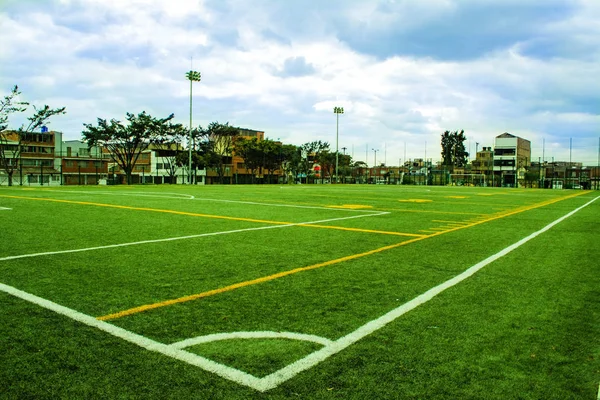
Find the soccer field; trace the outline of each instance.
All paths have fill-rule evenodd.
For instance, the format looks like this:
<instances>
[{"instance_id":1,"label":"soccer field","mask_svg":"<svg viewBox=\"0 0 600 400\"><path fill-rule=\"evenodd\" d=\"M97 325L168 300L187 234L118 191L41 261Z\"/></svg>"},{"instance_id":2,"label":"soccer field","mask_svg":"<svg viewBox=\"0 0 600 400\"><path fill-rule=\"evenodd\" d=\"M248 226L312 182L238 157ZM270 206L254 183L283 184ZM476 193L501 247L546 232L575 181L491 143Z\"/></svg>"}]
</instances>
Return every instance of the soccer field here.
<instances>
[{"instance_id":1,"label":"soccer field","mask_svg":"<svg viewBox=\"0 0 600 400\"><path fill-rule=\"evenodd\" d=\"M249 186L176 186L0 188L0 398L183 398L214 399L254 398L551 399L597 399L600 376L600 203L597 192L425 186L345 185Z\"/></svg>"}]
</instances>

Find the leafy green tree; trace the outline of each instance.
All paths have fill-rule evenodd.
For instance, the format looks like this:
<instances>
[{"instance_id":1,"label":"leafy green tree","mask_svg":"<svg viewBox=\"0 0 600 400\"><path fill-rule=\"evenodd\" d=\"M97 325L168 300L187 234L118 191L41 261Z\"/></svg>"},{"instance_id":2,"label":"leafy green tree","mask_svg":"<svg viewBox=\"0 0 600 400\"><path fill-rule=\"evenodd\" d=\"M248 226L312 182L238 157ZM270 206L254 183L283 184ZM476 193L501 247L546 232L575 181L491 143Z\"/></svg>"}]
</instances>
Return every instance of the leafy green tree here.
<instances>
[{"instance_id":1,"label":"leafy green tree","mask_svg":"<svg viewBox=\"0 0 600 400\"><path fill-rule=\"evenodd\" d=\"M452 132L446 131L441 135L442 159L442 165L450 169L459 168L463 168L467 165L469 153L466 150L464 142L466 141L466 137L464 134L464 129L459 132L457 131Z\"/></svg>"},{"instance_id":2,"label":"leafy green tree","mask_svg":"<svg viewBox=\"0 0 600 400\"><path fill-rule=\"evenodd\" d=\"M8 185L13 186L13 177L15 169L20 165L21 152L23 139L26 134L33 132L48 124L50 119L55 116L65 114L65 107L57 108L53 109L46 105L39 109L33 105L34 112L33 115L27 118L28 124L23 124L17 130L7 131L11 114L26 112L30 104L16 99L21 93L15 85L10 94L4 97L0 102L0 167L6 174L8 178Z\"/></svg>"},{"instance_id":3,"label":"leafy green tree","mask_svg":"<svg viewBox=\"0 0 600 400\"><path fill-rule=\"evenodd\" d=\"M258 143L263 153L263 168L267 170L268 177L268 183L271 183L274 171L280 168L281 164L282 150L281 143L266 139Z\"/></svg>"},{"instance_id":4,"label":"leafy green tree","mask_svg":"<svg viewBox=\"0 0 600 400\"><path fill-rule=\"evenodd\" d=\"M355 181L359 179L359 178L365 181L366 183L368 176L367 178L368 170L368 165L363 161L356 161L349 165L352 170L352 175Z\"/></svg>"},{"instance_id":5,"label":"leafy green tree","mask_svg":"<svg viewBox=\"0 0 600 400\"><path fill-rule=\"evenodd\" d=\"M323 142L319 140L320 141L307 142L301 146L302 156L303 161L301 167L301 172L306 173L306 182L308 183L309 178L313 173L312 166L314 162L318 160L320 155L324 152L329 150L329 145L327 142Z\"/></svg>"},{"instance_id":6,"label":"leafy green tree","mask_svg":"<svg viewBox=\"0 0 600 400\"><path fill-rule=\"evenodd\" d=\"M183 140L189 133L182 124L173 124L170 120L164 123L156 125L156 135L153 141L153 149L155 149L158 157L162 159L164 166L170 178L170 183L175 183L178 168L181 166L178 154L183 152L181 148L181 144Z\"/></svg>"},{"instance_id":7,"label":"leafy green tree","mask_svg":"<svg viewBox=\"0 0 600 400\"><path fill-rule=\"evenodd\" d=\"M230 123L221 124L217 122L211 122L207 129L207 133L209 140L213 142L212 149L213 154L219 157L209 157L210 166L216 169L221 185L224 181L225 169L225 164L231 164L232 158L232 153L235 139L239 134L239 129L228 124Z\"/></svg>"},{"instance_id":8,"label":"leafy green tree","mask_svg":"<svg viewBox=\"0 0 600 400\"><path fill-rule=\"evenodd\" d=\"M83 141L87 143L89 147L100 145L108 149L114 162L125 172L127 184L131 184L131 180L132 172L137 162L140 155L153 143L157 140L160 131L164 129L164 125L168 124L175 116L172 114L165 118L154 118L144 111L137 115L129 113L126 115L127 125L115 119L108 121L104 119L98 118L96 127L91 124L84 124L85 129L82 133L83 137Z\"/></svg>"},{"instance_id":9,"label":"leafy green tree","mask_svg":"<svg viewBox=\"0 0 600 400\"><path fill-rule=\"evenodd\" d=\"M321 176L323 180L326 174L329 179L332 179L335 173L336 157L336 153L326 150L318 153L318 157L317 162L320 164L322 172ZM339 165L338 168L339 171Z\"/></svg>"},{"instance_id":10,"label":"leafy green tree","mask_svg":"<svg viewBox=\"0 0 600 400\"><path fill-rule=\"evenodd\" d=\"M263 158L262 151L259 146L258 140L256 137L249 139L238 137L235 141L234 146L234 150L236 154L243 158L246 169L250 170L251 176L251 182L255 184L255 178L256 172L261 167Z\"/></svg>"},{"instance_id":11,"label":"leafy green tree","mask_svg":"<svg viewBox=\"0 0 600 400\"><path fill-rule=\"evenodd\" d=\"M341 154L339 155L338 166L338 172L341 178L342 183L345 183L348 176L352 176L352 169L351 165L353 161L352 162L352 157L349 155Z\"/></svg>"},{"instance_id":12,"label":"leafy green tree","mask_svg":"<svg viewBox=\"0 0 600 400\"><path fill-rule=\"evenodd\" d=\"M282 155L282 168L285 173L286 177L286 182L289 175L297 178L302 168L302 149L298 146L293 145L289 144L284 144L281 149Z\"/></svg>"}]
</instances>

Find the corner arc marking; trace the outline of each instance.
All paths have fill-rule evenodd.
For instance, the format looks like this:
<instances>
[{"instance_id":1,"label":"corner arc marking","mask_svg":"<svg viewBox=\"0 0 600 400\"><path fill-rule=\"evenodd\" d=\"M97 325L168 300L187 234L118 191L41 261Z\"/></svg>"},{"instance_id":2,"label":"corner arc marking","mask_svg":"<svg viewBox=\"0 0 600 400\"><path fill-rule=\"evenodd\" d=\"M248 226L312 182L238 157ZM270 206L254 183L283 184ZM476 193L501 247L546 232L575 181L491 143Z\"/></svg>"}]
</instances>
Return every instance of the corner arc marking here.
<instances>
[{"instance_id":1,"label":"corner arc marking","mask_svg":"<svg viewBox=\"0 0 600 400\"><path fill-rule=\"evenodd\" d=\"M199 344L208 343L216 341L242 339L288 339L312 342L326 346L333 344L333 341L329 339L315 335L297 333L293 332L257 331L253 332L239 331L241 332L219 333L206 335L188 339L171 344L170 346L177 349L182 349Z\"/></svg>"}]
</instances>

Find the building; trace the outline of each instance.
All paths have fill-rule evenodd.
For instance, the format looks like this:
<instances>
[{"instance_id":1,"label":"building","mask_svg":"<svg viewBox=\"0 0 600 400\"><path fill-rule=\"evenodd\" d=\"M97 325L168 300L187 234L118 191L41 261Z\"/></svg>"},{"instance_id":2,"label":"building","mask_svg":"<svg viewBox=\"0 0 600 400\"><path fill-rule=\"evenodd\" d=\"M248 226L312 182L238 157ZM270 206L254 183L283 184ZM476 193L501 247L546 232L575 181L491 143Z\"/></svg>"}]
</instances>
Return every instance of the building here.
<instances>
[{"instance_id":1,"label":"building","mask_svg":"<svg viewBox=\"0 0 600 400\"><path fill-rule=\"evenodd\" d=\"M101 148L97 146L89 149L87 144L77 140L61 142L55 153L56 159L59 163L59 168L61 176L61 184L68 185L87 185L106 184L106 180L108 175L108 167L109 155L103 152Z\"/></svg>"},{"instance_id":2,"label":"building","mask_svg":"<svg viewBox=\"0 0 600 400\"><path fill-rule=\"evenodd\" d=\"M506 132L495 138L495 143L493 157L493 164L494 180L495 186L517 187L519 179L524 179L524 175L526 168L531 164L531 142Z\"/></svg>"},{"instance_id":3,"label":"building","mask_svg":"<svg viewBox=\"0 0 600 400\"><path fill-rule=\"evenodd\" d=\"M0 150L3 160L9 166L0 165L0 185L9 185L8 170L12 171L12 185L60 185L60 176L59 163L55 163L55 143L62 141L62 132L49 131L44 127L41 132L32 132L20 133L16 131L6 131L2 133L2 141L0 141Z\"/></svg>"}]
</instances>

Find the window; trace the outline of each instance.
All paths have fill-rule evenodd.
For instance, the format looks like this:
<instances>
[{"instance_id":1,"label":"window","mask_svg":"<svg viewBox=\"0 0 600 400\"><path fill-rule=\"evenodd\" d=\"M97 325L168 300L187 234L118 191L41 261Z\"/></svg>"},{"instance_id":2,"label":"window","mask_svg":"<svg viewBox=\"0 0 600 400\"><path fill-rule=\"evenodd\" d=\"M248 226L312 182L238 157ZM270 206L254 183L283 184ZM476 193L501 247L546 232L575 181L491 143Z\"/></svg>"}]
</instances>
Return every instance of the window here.
<instances>
[{"instance_id":1,"label":"window","mask_svg":"<svg viewBox=\"0 0 600 400\"><path fill-rule=\"evenodd\" d=\"M515 160L494 160L494 166L503 167L514 167L515 165Z\"/></svg>"},{"instance_id":2,"label":"window","mask_svg":"<svg viewBox=\"0 0 600 400\"><path fill-rule=\"evenodd\" d=\"M516 149L514 148L505 148L507 149L500 148L496 148L494 151L494 155L497 156L515 156L516 154Z\"/></svg>"}]
</instances>

